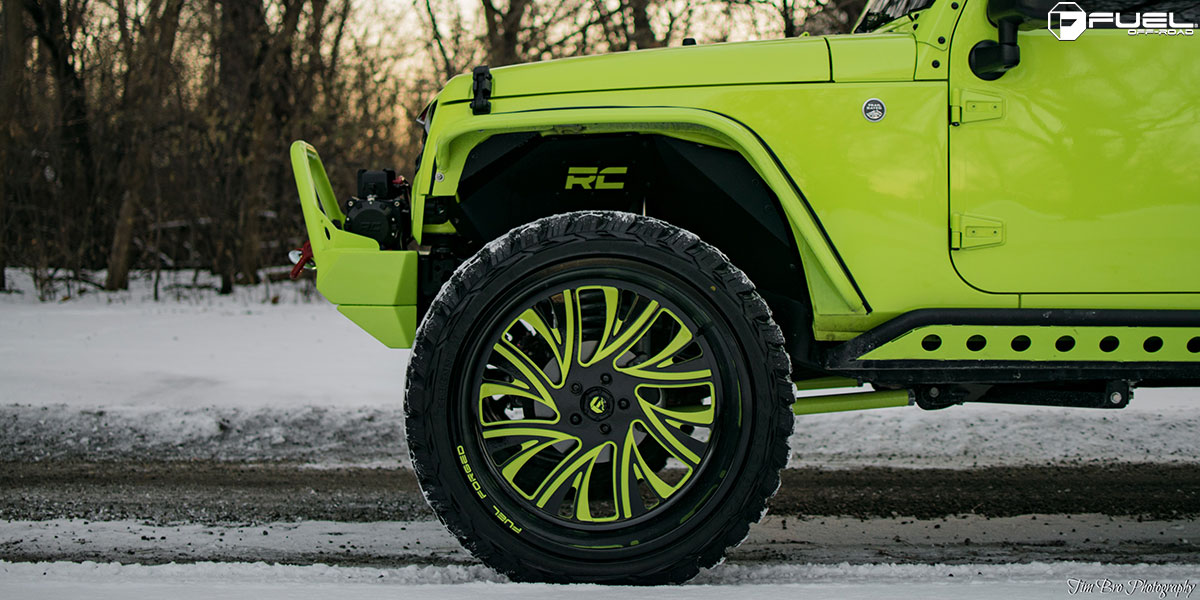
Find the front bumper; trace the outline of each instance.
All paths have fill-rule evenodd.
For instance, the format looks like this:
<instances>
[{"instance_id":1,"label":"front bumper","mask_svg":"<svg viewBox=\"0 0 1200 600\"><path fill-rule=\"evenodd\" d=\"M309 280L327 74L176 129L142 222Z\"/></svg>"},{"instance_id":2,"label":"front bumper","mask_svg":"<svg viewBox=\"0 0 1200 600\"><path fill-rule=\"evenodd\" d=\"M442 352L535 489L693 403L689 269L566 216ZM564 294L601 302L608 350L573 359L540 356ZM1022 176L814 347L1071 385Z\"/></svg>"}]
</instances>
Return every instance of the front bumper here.
<instances>
[{"instance_id":1,"label":"front bumper","mask_svg":"<svg viewBox=\"0 0 1200 600\"><path fill-rule=\"evenodd\" d=\"M418 253L414 251L382 251L375 240L344 231L341 227L345 220L317 151L307 142L297 141L292 144L290 154L304 218L317 270L316 286L324 297L338 306L338 310L389 348L411 348L415 334L417 321L417 305Z\"/></svg>"}]
</instances>

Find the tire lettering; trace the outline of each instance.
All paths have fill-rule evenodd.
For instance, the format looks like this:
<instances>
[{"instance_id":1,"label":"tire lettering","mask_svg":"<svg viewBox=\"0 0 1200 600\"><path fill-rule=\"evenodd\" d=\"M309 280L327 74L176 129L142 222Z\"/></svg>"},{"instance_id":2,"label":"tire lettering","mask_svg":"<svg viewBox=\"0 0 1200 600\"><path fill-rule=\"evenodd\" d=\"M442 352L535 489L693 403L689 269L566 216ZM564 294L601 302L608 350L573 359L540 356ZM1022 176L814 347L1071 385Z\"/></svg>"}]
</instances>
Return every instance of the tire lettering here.
<instances>
[{"instance_id":1,"label":"tire lettering","mask_svg":"<svg viewBox=\"0 0 1200 600\"><path fill-rule=\"evenodd\" d=\"M460 445L457 448L457 452L464 471L471 486L480 499L487 498L487 494L482 491L480 484L473 473L466 456L464 447Z\"/></svg>"},{"instance_id":2,"label":"tire lettering","mask_svg":"<svg viewBox=\"0 0 1200 600\"><path fill-rule=\"evenodd\" d=\"M502 523L508 526L514 533L520 533L523 528L516 525L514 521L507 517L497 506L493 504L492 507L494 509L496 518Z\"/></svg>"}]
</instances>

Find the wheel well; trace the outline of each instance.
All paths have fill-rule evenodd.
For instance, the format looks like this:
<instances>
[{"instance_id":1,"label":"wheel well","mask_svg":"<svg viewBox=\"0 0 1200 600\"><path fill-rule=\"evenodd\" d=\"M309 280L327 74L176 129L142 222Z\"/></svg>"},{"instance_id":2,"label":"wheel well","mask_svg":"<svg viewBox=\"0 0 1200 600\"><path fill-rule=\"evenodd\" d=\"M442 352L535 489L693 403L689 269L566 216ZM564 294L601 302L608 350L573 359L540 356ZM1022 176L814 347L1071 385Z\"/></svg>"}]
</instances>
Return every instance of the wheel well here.
<instances>
[{"instance_id":1,"label":"wheel well","mask_svg":"<svg viewBox=\"0 0 1200 600\"><path fill-rule=\"evenodd\" d=\"M449 219L471 247L492 240L519 225L554 214L579 210L618 210L656 217L692 232L727 255L750 278L769 305L786 338L794 372L818 370L813 344L811 303L796 242L775 194L739 152L657 134L543 135L532 133L512 133L493 136L469 151L460 181L458 202L443 202L428 213L427 223Z\"/></svg>"}]
</instances>

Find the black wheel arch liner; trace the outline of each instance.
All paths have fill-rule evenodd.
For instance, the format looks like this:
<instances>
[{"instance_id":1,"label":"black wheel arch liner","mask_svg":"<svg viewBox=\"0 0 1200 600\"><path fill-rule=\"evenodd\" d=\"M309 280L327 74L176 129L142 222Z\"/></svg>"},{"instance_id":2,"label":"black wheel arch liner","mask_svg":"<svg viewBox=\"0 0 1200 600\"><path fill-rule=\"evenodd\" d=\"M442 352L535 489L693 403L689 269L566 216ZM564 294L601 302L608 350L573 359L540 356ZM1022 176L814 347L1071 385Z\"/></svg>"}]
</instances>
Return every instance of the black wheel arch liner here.
<instances>
[{"instance_id":1,"label":"black wheel arch liner","mask_svg":"<svg viewBox=\"0 0 1200 600\"><path fill-rule=\"evenodd\" d=\"M818 366L812 334L812 307L798 246L776 194L739 152L655 133L608 133L551 135L529 132L495 134L469 150L458 186L458 201L449 211L450 221L461 234L478 243L489 241L517 226L553 214L581 210L609 209L654 216L694 233L726 254L756 285L785 334L795 369L812 370ZM567 186L570 168L601 170L614 167L625 172L606 176L607 189L587 189L580 184Z\"/></svg>"}]
</instances>

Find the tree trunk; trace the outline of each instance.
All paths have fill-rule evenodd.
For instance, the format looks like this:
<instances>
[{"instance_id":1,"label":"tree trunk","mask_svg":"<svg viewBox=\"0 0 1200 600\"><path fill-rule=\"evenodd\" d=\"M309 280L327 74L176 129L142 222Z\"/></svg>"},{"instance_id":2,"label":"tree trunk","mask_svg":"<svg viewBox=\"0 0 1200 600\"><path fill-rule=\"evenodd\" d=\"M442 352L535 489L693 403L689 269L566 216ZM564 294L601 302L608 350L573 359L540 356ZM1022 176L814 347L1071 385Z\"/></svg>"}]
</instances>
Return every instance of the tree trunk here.
<instances>
[{"instance_id":1,"label":"tree trunk","mask_svg":"<svg viewBox=\"0 0 1200 600\"><path fill-rule=\"evenodd\" d=\"M799 36L799 29L796 17L796 7L791 0L782 0L779 10L781 18L783 22L783 31L784 37L790 38Z\"/></svg>"},{"instance_id":2,"label":"tree trunk","mask_svg":"<svg viewBox=\"0 0 1200 600\"><path fill-rule=\"evenodd\" d=\"M128 278L131 240L132 242L136 199L136 193L128 189L123 195L115 228L109 261L105 289L110 291L128 289Z\"/></svg>"},{"instance_id":3,"label":"tree trunk","mask_svg":"<svg viewBox=\"0 0 1200 600\"><path fill-rule=\"evenodd\" d=\"M664 46L664 42L657 37L650 24L649 12L650 0L629 0L629 6L632 14L633 28L632 37L638 49L656 48Z\"/></svg>"},{"instance_id":4,"label":"tree trunk","mask_svg":"<svg viewBox=\"0 0 1200 600\"><path fill-rule=\"evenodd\" d=\"M9 174L9 151L16 146L18 124L14 118L20 101L22 80L25 70L26 34L24 26L24 13L19 0L3 0L3 45L0 49L0 290L8 289L5 272L8 262L6 201L12 187Z\"/></svg>"},{"instance_id":5,"label":"tree trunk","mask_svg":"<svg viewBox=\"0 0 1200 600\"><path fill-rule=\"evenodd\" d=\"M77 244L76 256L81 256L92 240L92 225L96 219L95 173L85 86L72 35L75 31L71 28L60 0L26 0L25 6L34 23L35 32L47 54L55 79L59 113L59 133L64 150L62 179L71 183L68 193L83 201L82 218L79 222L80 229L64 233L69 241L72 237ZM80 264L69 265L77 270ZM71 257L64 247L64 255Z\"/></svg>"},{"instance_id":6,"label":"tree trunk","mask_svg":"<svg viewBox=\"0 0 1200 600\"><path fill-rule=\"evenodd\" d=\"M282 21L277 30L267 36L255 76L254 110L250 115L247 155L249 159L245 167L246 182L240 208L242 212L240 220L242 228L238 261L239 270L247 283L259 283L258 271L261 266L263 238L261 219L261 212L269 206L268 201L279 194L279 179L271 176L272 168L278 161L280 150L286 142L279 139L280 132L285 130L293 115L292 92L290 88L295 77L292 61L304 0L288 0L284 3Z\"/></svg>"},{"instance_id":7,"label":"tree trunk","mask_svg":"<svg viewBox=\"0 0 1200 600\"><path fill-rule=\"evenodd\" d=\"M134 123L129 131L129 148L121 161L118 172L125 187L108 257L108 275L105 285L106 290L127 289L135 217L145 202L155 139L156 125L161 118L162 98L168 89L168 74L184 0L168 0L160 12L161 0L155 0L150 3L147 19L141 38L134 43L128 40L126 46L135 49L128 59L130 64L123 99L124 115Z\"/></svg>"},{"instance_id":8,"label":"tree trunk","mask_svg":"<svg viewBox=\"0 0 1200 600\"><path fill-rule=\"evenodd\" d=\"M529 6L530 0L510 0L507 10L502 11L495 6L492 0L482 0L487 30L488 50L488 64L493 67L515 64L523 61L520 51L520 34L522 30L522 22Z\"/></svg>"},{"instance_id":9,"label":"tree trunk","mask_svg":"<svg viewBox=\"0 0 1200 600\"><path fill-rule=\"evenodd\" d=\"M224 225L218 229L218 252L216 269L221 276L221 293L232 293L237 273L251 267L247 252L257 252L256 242L250 242L246 237L255 235L253 220L257 218L256 200L249 190L248 164L253 160L254 119L261 91L257 80L260 66L265 58L268 30L262 0L215 0L219 8L218 32L216 36L216 52L219 63L217 90L217 122L222 125L217 133L220 144L220 157L217 163L223 187L218 191L218 204L224 209L213 218Z\"/></svg>"}]
</instances>

